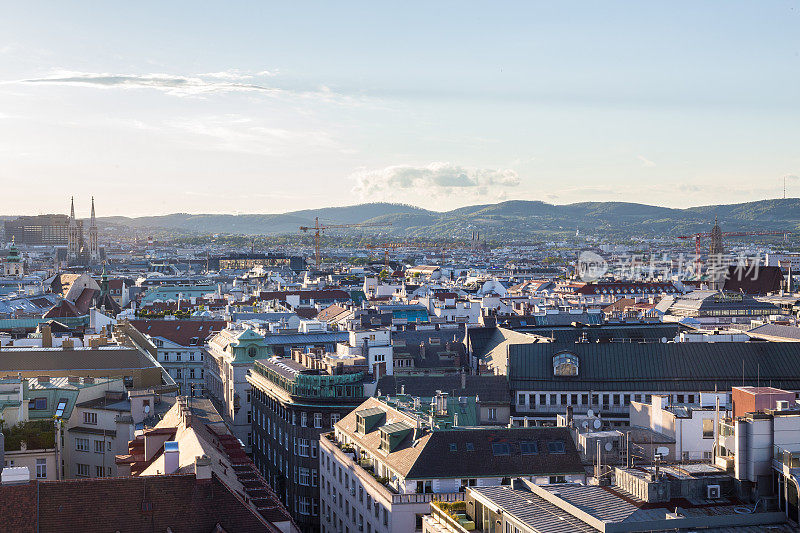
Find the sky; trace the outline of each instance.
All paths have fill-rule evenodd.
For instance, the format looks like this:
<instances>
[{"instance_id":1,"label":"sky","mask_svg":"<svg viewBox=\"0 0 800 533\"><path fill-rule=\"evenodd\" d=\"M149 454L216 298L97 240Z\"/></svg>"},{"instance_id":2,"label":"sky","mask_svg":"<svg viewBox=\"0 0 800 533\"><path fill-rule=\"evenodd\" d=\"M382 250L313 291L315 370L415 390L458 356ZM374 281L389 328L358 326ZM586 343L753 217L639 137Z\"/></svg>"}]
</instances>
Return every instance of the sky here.
<instances>
[{"instance_id":1,"label":"sky","mask_svg":"<svg viewBox=\"0 0 800 533\"><path fill-rule=\"evenodd\" d=\"M98 216L191 213L269 213L379 201L402 202L436 210L516 199L562 204L586 201L627 201L675 207L742 202L775 197L800 195L800 1L570 2L178 2L43 2L3 2L0 39L0 215L67 213L70 195L75 195L77 216L88 216L90 196L96 199Z\"/></svg>"}]
</instances>

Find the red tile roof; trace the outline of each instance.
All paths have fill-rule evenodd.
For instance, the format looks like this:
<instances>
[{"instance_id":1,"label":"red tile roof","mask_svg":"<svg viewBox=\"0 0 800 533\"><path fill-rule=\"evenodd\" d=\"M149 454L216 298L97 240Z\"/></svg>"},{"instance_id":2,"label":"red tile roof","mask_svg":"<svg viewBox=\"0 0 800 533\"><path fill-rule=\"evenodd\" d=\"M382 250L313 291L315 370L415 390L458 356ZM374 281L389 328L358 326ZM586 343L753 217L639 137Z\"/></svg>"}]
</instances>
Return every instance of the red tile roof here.
<instances>
[{"instance_id":1,"label":"red tile roof","mask_svg":"<svg viewBox=\"0 0 800 533\"><path fill-rule=\"evenodd\" d=\"M241 498L214 475L210 481L196 480L194 473L137 477L99 478L66 481L30 482L24 485L4 486L0 492L0 515L2 519L2 530L23 533L42 531L57 533L70 533L76 531L87 533L114 531L126 532L165 531L170 528L174 531L213 532L218 524L224 531L279 532L278 528L250 508Z\"/></svg>"},{"instance_id":2,"label":"red tile roof","mask_svg":"<svg viewBox=\"0 0 800 533\"><path fill-rule=\"evenodd\" d=\"M152 337L161 337L182 346L202 345L205 339L214 332L218 332L224 329L227 324L224 320L154 320L137 319L129 321L139 332ZM198 341L192 342L193 338Z\"/></svg>"},{"instance_id":3,"label":"red tile roof","mask_svg":"<svg viewBox=\"0 0 800 533\"><path fill-rule=\"evenodd\" d=\"M63 300L58 304L54 306L45 313L42 318L48 319L70 317L79 317L85 315L73 303L67 300Z\"/></svg>"}]
</instances>

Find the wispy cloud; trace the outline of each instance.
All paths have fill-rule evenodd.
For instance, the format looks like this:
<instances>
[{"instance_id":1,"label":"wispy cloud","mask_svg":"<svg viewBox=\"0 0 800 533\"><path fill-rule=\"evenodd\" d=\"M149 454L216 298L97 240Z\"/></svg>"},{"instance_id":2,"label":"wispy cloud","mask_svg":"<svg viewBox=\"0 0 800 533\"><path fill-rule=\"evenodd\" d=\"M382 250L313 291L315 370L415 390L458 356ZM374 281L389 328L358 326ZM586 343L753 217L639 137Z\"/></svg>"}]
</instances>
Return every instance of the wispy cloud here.
<instances>
[{"instance_id":1,"label":"wispy cloud","mask_svg":"<svg viewBox=\"0 0 800 533\"><path fill-rule=\"evenodd\" d=\"M293 130L268 126L239 115L225 115L199 118L195 119L166 121L163 127L180 132L183 141L203 148L243 153L273 155L282 154L298 150L303 151L325 149L342 151L342 147L332 137L328 132L319 130ZM190 138L186 138L186 134L199 138L201 142L196 142Z\"/></svg>"},{"instance_id":2,"label":"wispy cloud","mask_svg":"<svg viewBox=\"0 0 800 533\"><path fill-rule=\"evenodd\" d=\"M396 165L378 169L362 169L354 173L349 177L356 182L352 191L362 199L373 199L397 201L415 197L418 203L421 193L429 198L458 197L461 201L467 198L501 200L506 198L505 189L519 186L521 181L517 172L512 169L493 169L465 167L446 162L435 162L425 166Z\"/></svg>"},{"instance_id":3,"label":"wispy cloud","mask_svg":"<svg viewBox=\"0 0 800 533\"><path fill-rule=\"evenodd\" d=\"M647 168L656 167L656 163L648 159L642 155L637 155L637 159L641 162L643 167L649 167Z\"/></svg>"},{"instance_id":4,"label":"wispy cloud","mask_svg":"<svg viewBox=\"0 0 800 533\"><path fill-rule=\"evenodd\" d=\"M156 90L173 96L184 97L192 96L199 97L215 94L234 93L248 93L280 98L310 99L332 103L352 105L364 102L364 97L338 93L323 84L313 88L301 87L292 87L288 84L281 85L275 82L277 71L244 72L237 70L233 70L192 75L178 75L162 73L130 74L82 72L59 70L50 75L3 82L10 84L86 87L100 89L123 89Z\"/></svg>"}]
</instances>

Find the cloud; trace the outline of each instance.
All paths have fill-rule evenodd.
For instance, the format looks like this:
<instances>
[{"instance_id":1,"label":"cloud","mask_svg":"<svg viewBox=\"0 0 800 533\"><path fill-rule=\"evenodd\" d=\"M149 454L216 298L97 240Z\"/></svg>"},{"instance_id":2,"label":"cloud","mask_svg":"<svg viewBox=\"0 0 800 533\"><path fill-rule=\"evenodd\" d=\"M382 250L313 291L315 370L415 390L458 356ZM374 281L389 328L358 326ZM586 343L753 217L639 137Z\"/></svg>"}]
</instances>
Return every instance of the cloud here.
<instances>
[{"instance_id":1,"label":"cloud","mask_svg":"<svg viewBox=\"0 0 800 533\"><path fill-rule=\"evenodd\" d=\"M375 170L359 170L350 177L356 181L353 191L361 196L366 197L388 192L413 189L422 194L437 193L443 190L450 192L462 189L497 187L514 187L520 185L520 178L516 171L509 169L490 169L468 168L444 162L435 162L425 166L419 167L403 165L393 166Z\"/></svg>"},{"instance_id":2,"label":"cloud","mask_svg":"<svg viewBox=\"0 0 800 533\"><path fill-rule=\"evenodd\" d=\"M301 151L306 153L311 150L341 150L341 146L332 137L328 132L319 130L292 130L267 126L240 115L224 115L182 120L164 121L163 126L179 133L179 138L191 146L206 149L252 154L275 155L285 154Z\"/></svg>"},{"instance_id":3,"label":"cloud","mask_svg":"<svg viewBox=\"0 0 800 533\"><path fill-rule=\"evenodd\" d=\"M161 73L139 74L127 74L80 72L59 70L48 76L2 82L6 84L39 85L83 87L101 89L122 89L155 90L171 95L181 97L193 96L200 97L213 94L236 93L247 93L279 98L308 99L350 105L362 103L363 97L338 93L323 84L315 88L282 86L275 82L276 72L264 70L251 73L234 70L208 73L188 76ZM268 84L264 78L269 78L273 82Z\"/></svg>"},{"instance_id":4,"label":"cloud","mask_svg":"<svg viewBox=\"0 0 800 533\"><path fill-rule=\"evenodd\" d=\"M643 167L655 167L658 165L652 161L648 159L642 155L637 155L637 160L638 158L641 162Z\"/></svg>"}]
</instances>

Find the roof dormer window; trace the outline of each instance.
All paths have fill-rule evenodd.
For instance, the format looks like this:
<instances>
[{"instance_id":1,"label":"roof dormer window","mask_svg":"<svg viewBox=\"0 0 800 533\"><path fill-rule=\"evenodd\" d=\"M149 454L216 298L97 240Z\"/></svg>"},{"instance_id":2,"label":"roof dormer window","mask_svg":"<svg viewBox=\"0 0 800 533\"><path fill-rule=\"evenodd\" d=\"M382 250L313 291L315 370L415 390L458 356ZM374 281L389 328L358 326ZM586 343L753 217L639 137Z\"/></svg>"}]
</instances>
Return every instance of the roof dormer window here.
<instances>
[{"instance_id":1,"label":"roof dormer window","mask_svg":"<svg viewBox=\"0 0 800 533\"><path fill-rule=\"evenodd\" d=\"M562 352L557 354L553 358L553 372L554 376L577 376L579 369L579 360L576 355L568 352Z\"/></svg>"}]
</instances>

